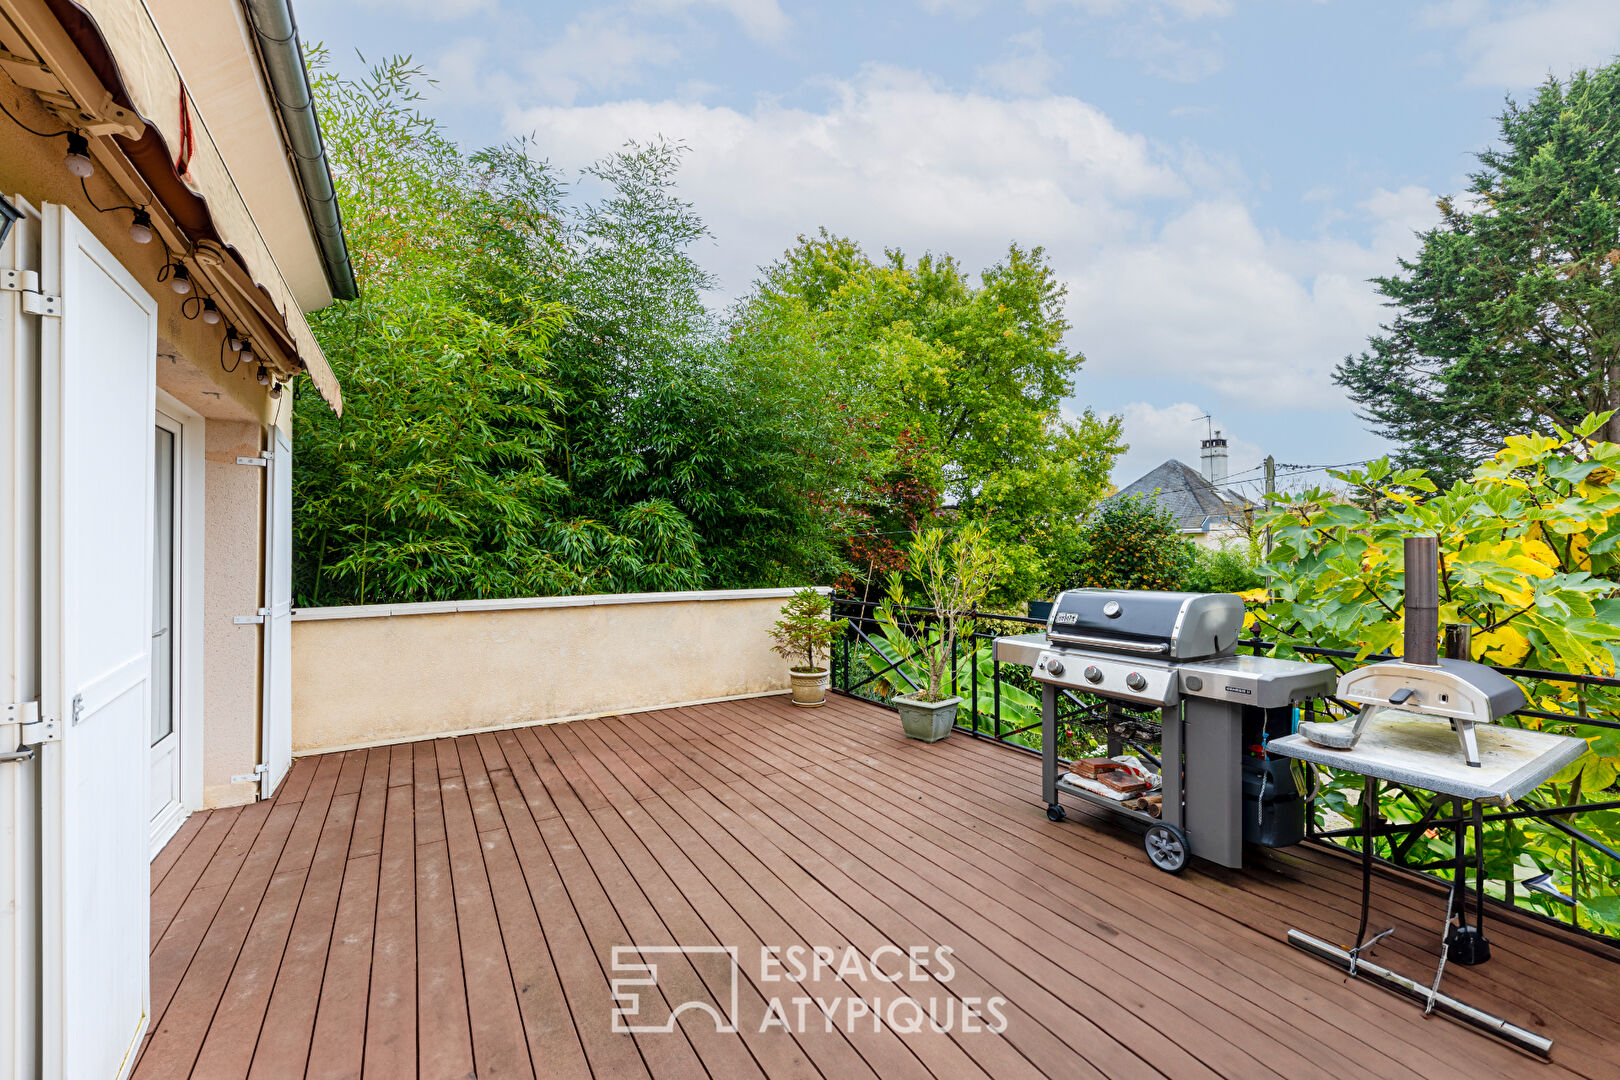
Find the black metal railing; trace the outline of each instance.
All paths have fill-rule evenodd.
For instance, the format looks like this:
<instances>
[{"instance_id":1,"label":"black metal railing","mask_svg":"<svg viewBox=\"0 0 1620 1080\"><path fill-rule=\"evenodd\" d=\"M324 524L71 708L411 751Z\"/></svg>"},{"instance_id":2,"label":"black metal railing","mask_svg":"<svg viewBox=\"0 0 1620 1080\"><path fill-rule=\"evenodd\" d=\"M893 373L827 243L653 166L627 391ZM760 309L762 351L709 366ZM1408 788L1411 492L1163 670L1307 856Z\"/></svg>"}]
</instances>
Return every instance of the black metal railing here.
<instances>
[{"instance_id":1,"label":"black metal railing","mask_svg":"<svg viewBox=\"0 0 1620 1080\"><path fill-rule=\"evenodd\" d=\"M1620 849L1572 821L1582 815L1620 813L1620 790L1579 791L1560 799L1544 788L1513 808L1485 813L1487 882L1493 900L1608 943L1620 946ZM1045 631L1044 618L972 611L948 659L952 693L961 696L956 730L1028 754L1040 753L1039 685L1027 667L995 661L993 640L1004 635ZM923 671L918 640L938 624L931 608L889 605L856 597L833 595L833 613L850 624L833 648L831 683L835 691L888 706L892 697L920 690ZM1379 781L1374 833L1375 854L1382 863L1434 876L1455 866L1454 847L1469 825L1448 796L1436 796L1395 783ZM1137 738L1124 740L1135 750L1156 760L1154 714L1130 712L1107 700L1065 691L1059 712L1060 756L1066 760L1105 745L1093 732L1118 733L1122 715L1136 721ZM1349 794L1335 810L1319 797L1307 819L1307 842L1359 851L1362 834L1358 794ZM1545 829L1566 845L1568 865L1556 868L1570 880L1564 896L1524 865L1515 831L1531 825ZM1585 714L1585 701L1576 701L1577 714L1525 708L1516 714L1581 736L1620 728L1620 717ZM1273 642L1254 636L1239 643L1255 655L1287 652L1332 663L1343 672L1358 663L1390 658L1386 653L1359 659L1352 651ZM1500 669L1520 680L1582 688L1620 688L1620 678L1507 667ZM1323 707L1342 716L1356 707L1329 699ZM1361 792L1362 777L1345 778L1340 790Z\"/></svg>"}]
</instances>

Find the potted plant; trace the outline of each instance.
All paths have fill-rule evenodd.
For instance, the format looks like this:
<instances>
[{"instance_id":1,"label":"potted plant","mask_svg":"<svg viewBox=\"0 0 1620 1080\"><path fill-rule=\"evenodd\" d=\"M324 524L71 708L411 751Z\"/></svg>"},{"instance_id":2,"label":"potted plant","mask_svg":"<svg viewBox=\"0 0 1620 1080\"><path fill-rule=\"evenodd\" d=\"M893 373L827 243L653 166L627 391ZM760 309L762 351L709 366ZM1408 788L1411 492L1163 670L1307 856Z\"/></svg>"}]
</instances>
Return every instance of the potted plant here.
<instances>
[{"instance_id":1,"label":"potted plant","mask_svg":"<svg viewBox=\"0 0 1620 1080\"><path fill-rule=\"evenodd\" d=\"M927 687L891 700L900 713L906 736L934 743L948 736L953 728L960 697L947 695L944 682L962 625L992 585L1000 567L982 526L964 526L948 541L944 530L930 530L917 535L906 557L911 575L918 579L934 616L921 641L927 679Z\"/></svg>"},{"instance_id":2,"label":"potted plant","mask_svg":"<svg viewBox=\"0 0 1620 1080\"><path fill-rule=\"evenodd\" d=\"M803 588L794 593L782 607L781 616L773 626L771 636L776 643L772 649L793 663L789 670L793 704L802 707L818 707L824 704L830 671L818 661L827 655L832 641L847 625L847 620L830 618L831 602L829 597L811 588Z\"/></svg>"}]
</instances>

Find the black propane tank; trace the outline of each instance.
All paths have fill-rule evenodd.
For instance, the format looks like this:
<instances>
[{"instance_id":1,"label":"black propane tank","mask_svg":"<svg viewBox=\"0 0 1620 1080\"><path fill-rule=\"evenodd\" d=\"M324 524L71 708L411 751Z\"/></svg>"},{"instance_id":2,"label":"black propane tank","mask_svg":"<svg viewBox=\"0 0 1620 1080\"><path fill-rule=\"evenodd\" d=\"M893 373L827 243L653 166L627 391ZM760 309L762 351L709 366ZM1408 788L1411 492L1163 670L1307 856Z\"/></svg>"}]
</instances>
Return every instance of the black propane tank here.
<instances>
[{"instance_id":1,"label":"black propane tank","mask_svg":"<svg viewBox=\"0 0 1620 1080\"><path fill-rule=\"evenodd\" d=\"M1243 839L1245 843L1274 847L1288 846L1301 842L1305 835L1305 803L1295 781L1289 758L1268 759L1246 755L1242 760L1243 820Z\"/></svg>"}]
</instances>

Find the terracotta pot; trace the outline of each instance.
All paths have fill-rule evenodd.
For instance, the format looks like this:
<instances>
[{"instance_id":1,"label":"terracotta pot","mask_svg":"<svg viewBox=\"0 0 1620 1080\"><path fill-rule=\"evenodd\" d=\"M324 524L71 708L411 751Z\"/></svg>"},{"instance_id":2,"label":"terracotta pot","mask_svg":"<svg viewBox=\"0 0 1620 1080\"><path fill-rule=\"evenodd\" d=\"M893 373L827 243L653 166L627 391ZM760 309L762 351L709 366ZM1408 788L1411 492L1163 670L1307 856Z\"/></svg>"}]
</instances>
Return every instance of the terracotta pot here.
<instances>
[{"instance_id":1,"label":"terracotta pot","mask_svg":"<svg viewBox=\"0 0 1620 1080\"><path fill-rule=\"evenodd\" d=\"M949 697L937 702L927 702L911 696L902 696L891 699L900 714L904 731L908 737L928 742L940 741L949 735L953 728L958 705L962 699L958 697Z\"/></svg>"},{"instance_id":2,"label":"terracotta pot","mask_svg":"<svg viewBox=\"0 0 1620 1080\"><path fill-rule=\"evenodd\" d=\"M792 692L792 703L796 706L809 708L822 706L825 702L830 672L826 669L818 669L810 671L789 670Z\"/></svg>"}]
</instances>

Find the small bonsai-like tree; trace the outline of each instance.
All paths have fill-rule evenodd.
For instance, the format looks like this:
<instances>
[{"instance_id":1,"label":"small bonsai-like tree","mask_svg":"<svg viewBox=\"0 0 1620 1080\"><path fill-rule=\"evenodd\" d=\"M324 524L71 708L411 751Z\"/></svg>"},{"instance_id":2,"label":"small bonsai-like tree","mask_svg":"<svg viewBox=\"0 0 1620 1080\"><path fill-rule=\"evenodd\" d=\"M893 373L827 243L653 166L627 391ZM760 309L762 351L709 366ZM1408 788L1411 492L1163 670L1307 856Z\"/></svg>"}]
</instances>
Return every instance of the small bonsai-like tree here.
<instances>
[{"instance_id":1,"label":"small bonsai-like tree","mask_svg":"<svg viewBox=\"0 0 1620 1080\"><path fill-rule=\"evenodd\" d=\"M967 525L958 530L948 541L944 530L930 530L917 534L908 553L908 569L921 585L929 606L934 609L934 626L923 639L929 686L915 697L935 703L945 698L944 681L957 638L970 613L995 584L1003 566L981 525Z\"/></svg>"},{"instance_id":2,"label":"small bonsai-like tree","mask_svg":"<svg viewBox=\"0 0 1620 1080\"><path fill-rule=\"evenodd\" d=\"M847 627L847 620L830 618L831 602L829 597L811 588L803 588L794 593L782 607L782 617L773 625L771 636L775 642L774 651L793 662L792 671L811 672L819 670L818 659L828 654L832 640Z\"/></svg>"}]
</instances>

